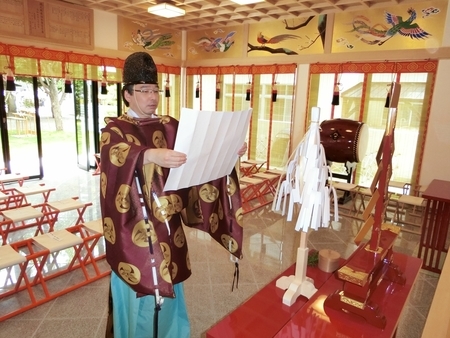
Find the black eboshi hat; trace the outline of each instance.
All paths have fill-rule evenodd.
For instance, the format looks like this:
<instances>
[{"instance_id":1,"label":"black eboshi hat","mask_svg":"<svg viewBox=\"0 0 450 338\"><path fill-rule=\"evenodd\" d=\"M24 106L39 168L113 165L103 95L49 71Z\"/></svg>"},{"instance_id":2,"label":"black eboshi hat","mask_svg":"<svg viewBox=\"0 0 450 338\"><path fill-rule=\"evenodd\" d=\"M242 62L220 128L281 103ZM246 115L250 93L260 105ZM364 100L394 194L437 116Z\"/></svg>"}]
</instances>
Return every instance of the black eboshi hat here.
<instances>
[{"instance_id":1,"label":"black eboshi hat","mask_svg":"<svg viewBox=\"0 0 450 338\"><path fill-rule=\"evenodd\" d=\"M143 83L144 84L158 84L158 79L157 68L152 58L148 53L144 52L135 52L127 57L124 64L123 73L123 79L124 85Z\"/></svg>"}]
</instances>

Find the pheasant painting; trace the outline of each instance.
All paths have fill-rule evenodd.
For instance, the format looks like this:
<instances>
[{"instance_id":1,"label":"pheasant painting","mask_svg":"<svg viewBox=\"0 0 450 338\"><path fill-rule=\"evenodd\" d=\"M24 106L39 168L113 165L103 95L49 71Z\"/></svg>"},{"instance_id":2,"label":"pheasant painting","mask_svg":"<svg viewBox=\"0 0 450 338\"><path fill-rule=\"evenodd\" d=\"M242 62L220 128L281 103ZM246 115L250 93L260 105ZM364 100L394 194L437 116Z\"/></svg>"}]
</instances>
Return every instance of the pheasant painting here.
<instances>
[{"instance_id":1,"label":"pheasant painting","mask_svg":"<svg viewBox=\"0 0 450 338\"><path fill-rule=\"evenodd\" d=\"M416 11L412 8L409 8L407 12L410 15L408 19L404 21L402 17L386 12L385 17L387 23L392 25L392 27L386 31L385 35L386 39L378 43L381 45L391 38L398 34L408 37L412 39L422 39L432 35L420 28L418 24L413 22L417 17Z\"/></svg>"},{"instance_id":2,"label":"pheasant painting","mask_svg":"<svg viewBox=\"0 0 450 338\"><path fill-rule=\"evenodd\" d=\"M289 39L298 39L301 37L291 34L283 34L274 36L270 38L267 37L262 34L260 31L257 37L257 42L261 44L261 46L265 46L267 44L276 44Z\"/></svg>"},{"instance_id":3,"label":"pheasant painting","mask_svg":"<svg viewBox=\"0 0 450 338\"><path fill-rule=\"evenodd\" d=\"M274 54L294 55L298 55L298 51L310 50L312 52L323 52L323 47L315 43L321 36L321 30L325 28L321 26L320 22L326 22L326 20L321 20L319 16L311 16L306 18L296 18L280 21L276 24L268 26L263 22L259 24L252 25L249 29L249 35L251 38L247 44L248 48L247 53L253 52ZM252 44L250 40L255 42ZM268 31L270 27L270 32Z\"/></svg>"}]
</instances>

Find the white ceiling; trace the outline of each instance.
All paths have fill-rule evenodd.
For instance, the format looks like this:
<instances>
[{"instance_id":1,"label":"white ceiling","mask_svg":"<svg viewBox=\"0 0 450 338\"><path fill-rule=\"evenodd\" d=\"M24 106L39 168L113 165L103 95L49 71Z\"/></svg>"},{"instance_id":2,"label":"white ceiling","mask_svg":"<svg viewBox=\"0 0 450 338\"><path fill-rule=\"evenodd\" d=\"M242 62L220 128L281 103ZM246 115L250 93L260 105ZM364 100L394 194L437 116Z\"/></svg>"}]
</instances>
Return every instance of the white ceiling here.
<instances>
[{"instance_id":1,"label":"white ceiling","mask_svg":"<svg viewBox=\"0 0 450 338\"><path fill-rule=\"evenodd\" d=\"M226 26L234 26L262 22L312 16L346 11L367 10L371 8L383 8L408 3L423 2L423 0L296 0L267 0L261 3L246 5L240 5L228 0L177 0L173 1L131 0L64 0L64 2L78 5L111 13L138 21L152 22L156 25L174 29L184 29L188 31ZM163 2L168 2L178 7L185 9L186 15L181 17L166 19L147 13L147 7Z\"/></svg>"}]
</instances>

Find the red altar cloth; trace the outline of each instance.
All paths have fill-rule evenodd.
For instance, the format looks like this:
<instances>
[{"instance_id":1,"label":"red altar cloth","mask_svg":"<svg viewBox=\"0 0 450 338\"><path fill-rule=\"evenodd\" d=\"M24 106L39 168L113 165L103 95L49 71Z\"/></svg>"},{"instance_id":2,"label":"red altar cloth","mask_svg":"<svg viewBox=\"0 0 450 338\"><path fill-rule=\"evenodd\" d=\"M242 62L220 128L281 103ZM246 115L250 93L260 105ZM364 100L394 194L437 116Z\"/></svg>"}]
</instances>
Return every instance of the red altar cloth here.
<instances>
[{"instance_id":1,"label":"red altar cloth","mask_svg":"<svg viewBox=\"0 0 450 338\"><path fill-rule=\"evenodd\" d=\"M342 289L343 282L330 273L325 273L316 268L308 267L307 275L314 279L315 285L318 290L309 300L302 296L290 307L282 304L283 290L276 288L275 283L279 276L252 297L208 330L206 334L206 338L248 338L281 337L285 338L300 337L394 337L400 316L422 265L421 259L394 252L393 263L397 264L407 280L405 285L396 284L383 280L370 298L377 303L387 320L385 329L380 329L365 322L365 320L354 315L341 312L331 309L324 310L323 303L327 296L337 290ZM294 274L295 264L280 275L288 276Z\"/></svg>"}]
</instances>

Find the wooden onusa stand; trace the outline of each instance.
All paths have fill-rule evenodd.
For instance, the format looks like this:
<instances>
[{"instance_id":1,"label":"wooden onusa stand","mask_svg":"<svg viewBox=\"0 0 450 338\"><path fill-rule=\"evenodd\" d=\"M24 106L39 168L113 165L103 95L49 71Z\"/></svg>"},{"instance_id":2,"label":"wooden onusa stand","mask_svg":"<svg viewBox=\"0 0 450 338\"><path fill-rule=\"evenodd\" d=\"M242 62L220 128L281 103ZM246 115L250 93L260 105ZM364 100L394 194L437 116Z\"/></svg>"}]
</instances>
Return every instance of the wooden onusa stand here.
<instances>
[{"instance_id":1,"label":"wooden onusa stand","mask_svg":"<svg viewBox=\"0 0 450 338\"><path fill-rule=\"evenodd\" d=\"M397 111L397 106L400 93L400 84L392 82L390 92L390 100L388 122L377 156L378 169L370 188L372 193L372 197L363 215L365 222L355 239L355 243L359 245L356 251L351 255L347 261L336 273L338 278L343 281L343 288L336 291L327 297L324 303L325 312L329 308L363 317L368 323L382 329L386 326L386 319L379 306L370 298L379 285L383 278L395 283L405 284L405 278L395 263L392 247L399 232L400 228L388 223L383 223L384 216L388 201L388 183L392 173L392 156L394 152L394 134ZM360 243L370 229L372 229L370 241L366 243Z\"/></svg>"},{"instance_id":2,"label":"wooden onusa stand","mask_svg":"<svg viewBox=\"0 0 450 338\"><path fill-rule=\"evenodd\" d=\"M300 295L304 296L309 299L317 290L314 285L314 280L311 278L306 276L308 258L307 237L307 233L302 231L301 235L299 248L297 250L297 257L295 269L295 275L285 276L280 277L276 282L276 287L286 290L283 296L283 304L290 306L293 304Z\"/></svg>"},{"instance_id":3,"label":"wooden onusa stand","mask_svg":"<svg viewBox=\"0 0 450 338\"><path fill-rule=\"evenodd\" d=\"M273 210L280 210L283 196L286 202L289 193L289 207L287 221L292 219L294 203L300 203L301 207L295 229L301 232L300 243L297 253L295 275L285 276L280 277L276 282L276 287L286 290L283 297L283 304L291 306L300 295L311 298L317 290L314 285L314 280L306 276L308 258L307 235L310 228L316 230L320 227L327 227L330 220L330 187L326 185L329 174L329 170L326 161L324 148L320 142L319 123L320 111L319 107L313 107L311 113L311 124L309 129L288 162L285 180L279 184L273 204ZM337 220L337 212L334 219ZM283 215L285 210L283 206Z\"/></svg>"}]
</instances>

